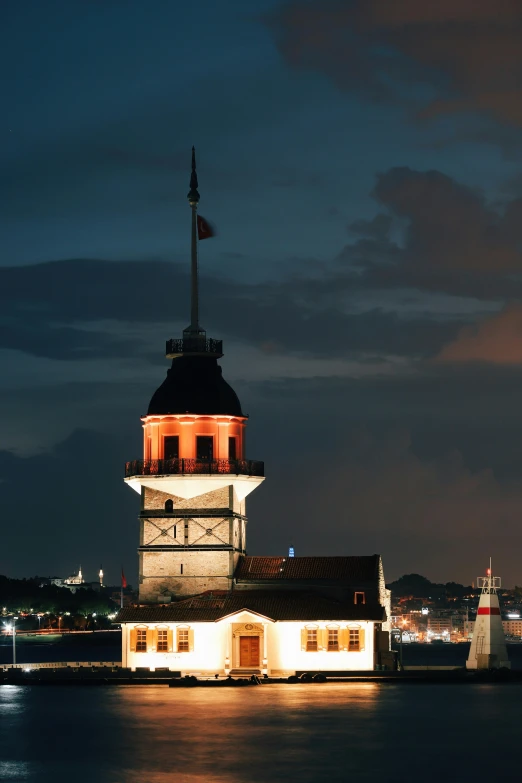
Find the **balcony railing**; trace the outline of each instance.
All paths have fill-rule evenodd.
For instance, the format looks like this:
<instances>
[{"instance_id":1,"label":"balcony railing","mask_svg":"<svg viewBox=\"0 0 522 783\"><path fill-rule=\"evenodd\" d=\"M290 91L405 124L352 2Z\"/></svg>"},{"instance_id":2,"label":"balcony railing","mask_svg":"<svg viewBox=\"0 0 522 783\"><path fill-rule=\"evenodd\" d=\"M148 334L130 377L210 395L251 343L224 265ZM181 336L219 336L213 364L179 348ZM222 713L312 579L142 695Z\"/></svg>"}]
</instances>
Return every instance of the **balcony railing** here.
<instances>
[{"instance_id":1,"label":"balcony railing","mask_svg":"<svg viewBox=\"0 0 522 783\"><path fill-rule=\"evenodd\" d=\"M195 336L191 337L185 337L178 339L171 339L166 342L166 356L172 358L186 354L199 355L211 355L219 358L223 355L222 346L222 340L218 340L201 336Z\"/></svg>"},{"instance_id":2,"label":"balcony railing","mask_svg":"<svg viewBox=\"0 0 522 783\"><path fill-rule=\"evenodd\" d=\"M134 460L126 463L125 470L125 477L165 475L221 475L225 474L264 477L264 462L253 460L230 460L226 459L206 460L180 458L178 459L143 460Z\"/></svg>"}]
</instances>

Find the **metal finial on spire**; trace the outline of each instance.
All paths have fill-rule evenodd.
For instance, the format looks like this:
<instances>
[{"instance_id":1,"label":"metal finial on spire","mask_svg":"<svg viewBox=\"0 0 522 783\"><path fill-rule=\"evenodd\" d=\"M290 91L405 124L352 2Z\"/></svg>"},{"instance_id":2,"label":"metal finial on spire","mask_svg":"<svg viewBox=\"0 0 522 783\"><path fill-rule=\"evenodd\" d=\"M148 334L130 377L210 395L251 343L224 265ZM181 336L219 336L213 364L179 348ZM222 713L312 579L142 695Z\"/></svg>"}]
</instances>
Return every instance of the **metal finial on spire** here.
<instances>
[{"instance_id":1,"label":"metal finial on spire","mask_svg":"<svg viewBox=\"0 0 522 783\"><path fill-rule=\"evenodd\" d=\"M197 204L200 199L200 195L197 189L198 187L198 182L196 168L195 148L193 145L192 150L192 166L190 182L190 190L187 196L189 203L193 203Z\"/></svg>"}]
</instances>

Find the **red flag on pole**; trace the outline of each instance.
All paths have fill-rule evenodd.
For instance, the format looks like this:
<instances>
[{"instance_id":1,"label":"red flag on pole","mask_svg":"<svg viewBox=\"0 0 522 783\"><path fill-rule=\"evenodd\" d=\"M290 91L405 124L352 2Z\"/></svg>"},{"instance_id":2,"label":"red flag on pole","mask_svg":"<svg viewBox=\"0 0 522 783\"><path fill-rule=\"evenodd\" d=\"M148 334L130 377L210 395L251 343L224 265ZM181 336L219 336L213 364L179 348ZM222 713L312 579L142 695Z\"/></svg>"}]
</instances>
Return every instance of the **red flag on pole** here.
<instances>
[{"instance_id":1,"label":"red flag on pole","mask_svg":"<svg viewBox=\"0 0 522 783\"><path fill-rule=\"evenodd\" d=\"M126 588L127 586L127 581L123 571L123 569L122 568L121 575L121 586L122 588Z\"/></svg>"},{"instance_id":2,"label":"red flag on pole","mask_svg":"<svg viewBox=\"0 0 522 783\"><path fill-rule=\"evenodd\" d=\"M199 215L197 215L197 221L198 239L201 240L215 236L215 231L213 227L209 223L206 219Z\"/></svg>"}]
</instances>

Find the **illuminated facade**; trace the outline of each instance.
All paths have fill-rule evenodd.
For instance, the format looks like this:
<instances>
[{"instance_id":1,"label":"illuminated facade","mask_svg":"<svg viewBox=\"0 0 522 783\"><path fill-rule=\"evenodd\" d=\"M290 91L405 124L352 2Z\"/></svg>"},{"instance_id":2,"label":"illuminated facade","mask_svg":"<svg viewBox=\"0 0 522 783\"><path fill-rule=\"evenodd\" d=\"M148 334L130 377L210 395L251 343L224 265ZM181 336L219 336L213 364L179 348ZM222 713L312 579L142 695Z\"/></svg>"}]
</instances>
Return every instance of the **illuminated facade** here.
<instances>
[{"instance_id":1,"label":"illuminated facade","mask_svg":"<svg viewBox=\"0 0 522 783\"><path fill-rule=\"evenodd\" d=\"M216 673L253 670L266 673L314 670L372 669L389 651L388 632L389 594L385 587L380 557L297 558L258 558L246 557L247 522L245 500L264 480L264 463L248 459L245 436L247 421L236 393L224 379L218 361L223 354L221 341L208 338L199 324L198 299L197 244L199 193L193 152L189 202L192 212L192 278L191 323L180 339L168 340L166 354L173 361L166 378L151 399L143 424L143 458L126 463L125 481L141 496L139 560L139 606L123 608L117 618L123 629L123 666L130 667L167 668L174 671Z\"/></svg>"}]
</instances>

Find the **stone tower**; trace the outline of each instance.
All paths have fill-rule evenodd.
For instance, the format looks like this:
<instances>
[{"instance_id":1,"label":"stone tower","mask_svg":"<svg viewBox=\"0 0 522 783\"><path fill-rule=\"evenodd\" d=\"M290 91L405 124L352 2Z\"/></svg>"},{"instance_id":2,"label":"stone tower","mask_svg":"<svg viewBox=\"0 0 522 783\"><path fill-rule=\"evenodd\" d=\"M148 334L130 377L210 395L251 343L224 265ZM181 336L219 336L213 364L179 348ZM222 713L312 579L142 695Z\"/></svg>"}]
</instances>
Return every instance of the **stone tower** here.
<instances>
[{"instance_id":1,"label":"stone tower","mask_svg":"<svg viewBox=\"0 0 522 783\"><path fill-rule=\"evenodd\" d=\"M246 549L246 524L245 497L265 479L263 462L246 460L245 437L247 418L242 412L238 397L223 377L218 361L223 354L221 340L209 339L199 323L198 278L198 232L202 232L197 213L199 198L194 147L188 199L192 214L191 256L191 325L183 331L182 338L167 341L166 356L173 361L166 378L153 395L146 415L142 417L144 436L143 459L126 463L125 481L141 495L139 563L139 603L162 603L214 589L230 589L237 560Z\"/></svg>"}]
</instances>

